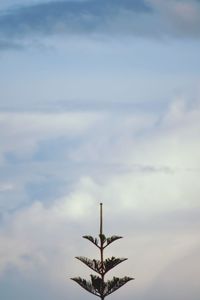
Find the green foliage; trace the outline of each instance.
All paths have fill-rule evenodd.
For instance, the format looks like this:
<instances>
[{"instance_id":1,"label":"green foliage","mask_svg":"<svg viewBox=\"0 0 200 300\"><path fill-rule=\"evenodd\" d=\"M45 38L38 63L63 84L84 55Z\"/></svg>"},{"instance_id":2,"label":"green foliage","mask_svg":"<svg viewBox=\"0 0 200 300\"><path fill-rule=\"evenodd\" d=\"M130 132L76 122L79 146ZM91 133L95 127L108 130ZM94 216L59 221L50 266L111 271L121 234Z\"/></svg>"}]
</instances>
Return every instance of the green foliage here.
<instances>
[{"instance_id":1,"label":"green foliage","mask_svg":"<svg viewBox=\"0 0 200 300\"><path fill-rule=\"evenodd\" d=\"M110 257L112 258L107 258L104 262L104 274L106 273L119 264L124 261L128 259L126 258L120 258Z\"/></svg>"},{"instance_id":2,"label":"green foliage","mask_svg":"<svg viewBox=\"0 0 200 300\"><path fill-rule=\"evenodd\" d=\"M123 238L124 237L113 235L115 236L108 237L107 240L106 238L107 244L105 247L106 247L113 242L119 239Z\"/></svg>"},{"instance_id":3,"label":"green foliage","mask_svg":"<svg viewBox=\"0 0 200 300\"><path fill-rule=\"evenodd\" d=\"M93 259L92 261L91 259L84 257L80 256L75 258L79 260L82 262L90 268L99 274L103 273L102 272L102 265L100 260Z\"/></svg>"},{"instance_id":4,"label":"green foliage","mask_svg":"<svg viewBox=\"0 0 200 300\"><path fill-rule=\"evenodd\" d=\"M100 241L102 241L102 244L105 246L102 248L106 248L108 245L117 240L122 238L124 237L114 235L110 237L105 238L107 237L106 236L102 234L99 235L99 239L97 238L91 237L93 236L87 235L86 235L82 237L88 240L93 243L93 244L99 248L100 248Z\"/></svg>"},{"instance_id":5,"label":"green foliage","mask_svg":"<svg viewBox=\"0 0 200 300\"><path fill-rule=\"evenodd\" d=\"M98 247L99 247L98 243L98 239L96 238L91 237L93 236L86 235L82 237L88 240Z\"/></svg>"},{"instance_id":6,"label":"green foliage","mask_svg":"<svg viewBox=\"0 0 200 300\"><path fill-rule=\"evenodd\" d=\"M94 275L90 275L93 288L94 288L96 293L100 296L104 294L104 288L105 284L103 279L101 277Z\"/></svg>"},{"instance_id":7,"label":"green foliage","mask_svg":"<svg viewBox=\"0 0 200 300\"><path fill-rule=\"evenodd\" d=\"M71 278L72 280L76 282L83 288L87 291L97 296L101 296L100 295L95 289L95 288L91 282L81 278L82 277L74 277L76 278Z\"/></svg>"},{"instance_id":8,"label":"green foliage","mask_svg":"<svg viewBox=\"0 0 200 300\"><path fill-rule=\"evenodd\" d=\"M118 289L131 280L135 279L130 277L124 276L126 277L121 278L115 277L114 276L112 280L108 280L105 284L103 296L104 294L104 298L105 297L116 291Z\"/></svg>"},{"instance_id":9,"label":"green foliage","mask_svg":"<svg viewBox=\"0 0 200 300\"><path fill-rule=\"evenodd\" d=\"M117 290L129 281L135 279L127 276L122 278L114 277L111 280L105 281L105 274L112 269L122 262L128 259L126 258L116 258L113 256L110 258L103 259L104 253L105 248L115 241L123 237L114 235L110 237L106 237L102 232L102 204L100 204L100 231L99 238L95 238L89 235L82 236L87 239L97 247L100 251L100 260L94 259L90 259L86 257L82 256L77 256L76 258L98 274L99 276L91 274L91 281L89 281L80 277L70 278L74 281L87 291L101 298L101 300L104 300L104 298Z\"/></svg>"},{"instance_id":10,"label":"green foliage","mask_svg":"<svg viewBox=\"0 0 200 300\"><path fill-rule=\"evenodd\" d=\"M114 258L116 257L107 258L107 259L103 261L103 265L100 260L93 259L92 261L91 259L81 256L75 258L79 260L82 262L94 271L101 275L101 274L105 274L110 270L122 262L126 260L128 259L126 258Z\"/></svg>"},{"instance_id":11,"label":"green foliage","mask_svg":"<svg viewBox=\"0 0 200 300\"><path fill-rule=\"evenodd\" d=\"M91 279L91 281L88 281L80 277L72 278L70 278L79 284L79 285L89 292L93 294L102 298L104 298L117 290L125 284L130 281L134 279L126 276L122 278L115 277L114 276L112 280L108 280L107 282L104 282L101 277L94 275L90 275Z\"/></svg>"}]
</instances>

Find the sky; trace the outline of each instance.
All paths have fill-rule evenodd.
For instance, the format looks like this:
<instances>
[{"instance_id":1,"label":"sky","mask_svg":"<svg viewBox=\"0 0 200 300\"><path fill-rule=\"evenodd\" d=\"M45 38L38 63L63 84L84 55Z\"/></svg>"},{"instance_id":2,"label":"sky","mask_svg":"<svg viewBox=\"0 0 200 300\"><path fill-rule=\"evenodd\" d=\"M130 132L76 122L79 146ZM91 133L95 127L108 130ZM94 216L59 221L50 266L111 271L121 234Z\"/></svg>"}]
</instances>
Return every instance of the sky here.
<instances>
[{"instance_id":1,"label":"sky","mask_svg":"<svg viewBox=\"0 0 200 300\"><path fill-rule=\"evenodd\" d=\"M115 242L106 251L105 256L127 257L128 261L115 268L107 277L127 275L136 278L109 297L114 299L161 300L199 300L200 294L199 278L200 252L200 187L199 183L200 157L200 1L196 0L21 0L0 0L0 211L0 290L2 300L47 300L93 299L93 297L69 279L76 276L89 278L91 271L73 257L78 256L98 258L99 254L93 245L82 239L83 235L99 235L99 203L103 202L105 236L121 235L125 238Z\"/></svg>"}]
</instances>

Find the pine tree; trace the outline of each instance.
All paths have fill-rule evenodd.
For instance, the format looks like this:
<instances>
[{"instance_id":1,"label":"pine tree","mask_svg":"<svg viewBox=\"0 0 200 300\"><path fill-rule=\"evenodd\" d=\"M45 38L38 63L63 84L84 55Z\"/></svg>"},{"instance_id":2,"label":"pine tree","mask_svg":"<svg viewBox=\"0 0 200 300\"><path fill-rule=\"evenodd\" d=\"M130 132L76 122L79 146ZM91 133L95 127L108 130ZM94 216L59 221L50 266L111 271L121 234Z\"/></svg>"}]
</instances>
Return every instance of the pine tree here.
<instances>
[{"instance_id":1,"label":"pine tree","mask_svg":"<svg viewBox=\"0 0 200 300\"><path fill-rule=\"evenodd\" d=\"M110 237L106 237L103 233L103 224L102 203L100 203L100 229L99 238L95 238L89 235L82 236L86 239L92 243L99 249L100 253L100 260L92 259L86 257L80 256L75 257L99 275L90 275L91 279L90 281L80 277L70 278L76 282L82 287L89 292L101 298L101 300L104 300L104 298L117 290L125 284L134 278L126 276L122 278L114 277L111 280L105 281L105 276L107 273L109 271L128 258L117 258L113 257L104 259L104 250L112 243L117 240L123 237L114 235Z\"/></svg>"}]
</instances>

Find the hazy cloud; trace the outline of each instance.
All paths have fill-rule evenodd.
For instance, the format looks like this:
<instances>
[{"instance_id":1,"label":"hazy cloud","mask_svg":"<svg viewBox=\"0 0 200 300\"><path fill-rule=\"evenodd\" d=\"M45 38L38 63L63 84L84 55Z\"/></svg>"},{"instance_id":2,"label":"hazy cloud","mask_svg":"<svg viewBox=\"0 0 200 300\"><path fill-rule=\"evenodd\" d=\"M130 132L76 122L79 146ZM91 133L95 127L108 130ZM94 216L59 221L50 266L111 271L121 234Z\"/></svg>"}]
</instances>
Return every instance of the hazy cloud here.
<instances>
[{"instance_id":1,"label":"hazy cloud","mask_svg":"<svg viewBox=\"0 0 200 300\"><path fill-rule=\"evenodd\" d=\"M21 50L23 48L21 44L19 43L10 41L10 42L5 40L4 42L4 40L0 40L0 51L9 50L7 49L14 50Z\"/></svg>"},{"instance_id":2,"label":"hazy cloud","mask_svg":"<svg viewBox=\"0 0 200 300\"><path fill-rule=\"evenodd\" d=\"M147 1L150 2L154 8L155 13L157 14L158 18L162 18L162 22L160 19L161 29L166 35L172 35L176 37L199 37L200 31L199 32L200 22L200 4L198 0L190 0L192 1L185 0L181 1L177 0L173 1L173 0L168 1L158 0L151 0Z\"/></svg>"},{"instance_id":3,"label":"hazy cloud","mask_svg":"<svg viewBox=\"0 0 200 300\"><path fill-rule=\"evenodd\" d=\"M149 6L143 1L133 0L135 1L126 0L122 1L118 0L113 1L111 0L103 1L91 0L85 1L62 1L42 3L11 9L1 14L0 21L1 35L8 35L11 37L22 37L26 34L28 38L32 34L47 34L67 32L73 34L89 33L94 32L100 33L110 27L109 23L112 23L112 19L120 18L121 13L123 15L127 13L144 13L151 11Z\"/></svg>"},{"instance_id":4,"label":"hazy cloud","mask_svg":"<svg viewBox=\"0 0 200 300\"><path fill-rule=\"evenodd\" d=\"M73 259L77 254L94 258L98 255L93 247L80 237L85 234L99 235L99 202L104 202L105 235L118 234L126 237L106 251L107 256L129 257L129 261L112 272L114 276L132 275L137 279L115 294L116 300L145 299L199 300L200 290L198 280L200 252L200 187L199 183L200 165L200 101L199 78L199 41L187 39L199 36L199 1L150 0L146 1L68 1L10 0L3 0L0 21L1 48L5 50L15 45L38 45L37 49L30 47L24 51L1 51L0 144L0 289L3 300L88 299L88 294L73 284L68 278L78 275L89 278L89 271ZM149 37L165 37L179 38L170 43Z\"/></svg>"},{"instance_id":5,"label":"hazy cloud","mask_svg":"<svg viewBox=\"0 0 200 300\"><path fill-rule=\"evenodd\" d=\"M9 48L12 44L11 40L17 40L24 38L30 40L44 36L59 34L80 35L87 34L102 35L135 36L166 37L167 36L179 37L183 36L188 37L199 37L200 15L200 3L196 1L187 2L173 1L168 2L152 0L146 1L114 0L86 0L84 1L48 1L48 2L14 6L7 10L2 10L0 16L0 38L9 40L3 44Z\"/></svg>"}]
</instances>

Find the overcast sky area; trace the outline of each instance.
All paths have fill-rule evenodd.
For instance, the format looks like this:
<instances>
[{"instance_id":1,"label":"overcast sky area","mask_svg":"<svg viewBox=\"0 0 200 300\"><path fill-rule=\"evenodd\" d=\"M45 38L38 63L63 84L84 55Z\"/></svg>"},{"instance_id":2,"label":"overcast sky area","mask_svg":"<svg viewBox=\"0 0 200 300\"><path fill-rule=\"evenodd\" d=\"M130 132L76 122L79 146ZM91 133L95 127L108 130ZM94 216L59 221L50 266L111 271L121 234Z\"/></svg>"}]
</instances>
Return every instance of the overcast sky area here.
<instances>
[{"instance_id":1,"label":"overcast sky area","mask_svg":"<svg viewBox=\"0 0 200 300\"><path fill-rule=\"evenodd\" d=\"M0 292L2 300L90 300L95 298L69 279L78 275L89 279L90 270L73 258L80 255L98 259L99 254L93 245L81 238L87 234L97 236L99 231L99 203L104 202L104 235L121 235L125 238L115 242L106 251L105 256L128 257L128 261L113 269L108 276L131 276L136 278L109 297L110 299L139 300L200 300L200 235L200 81L200 0L41 0L0 0L0 205Z\"/></svg>"}]
</instances>

